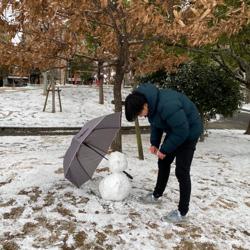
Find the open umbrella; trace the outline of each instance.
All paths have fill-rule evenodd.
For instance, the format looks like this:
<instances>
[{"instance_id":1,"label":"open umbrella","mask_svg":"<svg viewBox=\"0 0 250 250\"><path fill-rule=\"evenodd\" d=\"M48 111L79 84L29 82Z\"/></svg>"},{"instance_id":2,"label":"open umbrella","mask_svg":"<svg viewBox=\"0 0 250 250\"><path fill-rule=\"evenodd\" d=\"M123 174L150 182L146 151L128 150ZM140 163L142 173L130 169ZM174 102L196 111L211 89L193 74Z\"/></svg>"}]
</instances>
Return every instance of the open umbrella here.
<instances>
[{"instance_id":1,"label":"open umbrella","mask_svg":"<svg viewBox=\"0 0 250 250\"><path fill-rule=\"evenodd\" d=\"M77 134L73 138L70 146L65 154L63 164L65 177L71 182L78 187L90 179L91 179L98 165L107 152L112 142L115 137L121 126L121 112L111 114L96 118L87 122Z\"/></svg>"}]
</instances>

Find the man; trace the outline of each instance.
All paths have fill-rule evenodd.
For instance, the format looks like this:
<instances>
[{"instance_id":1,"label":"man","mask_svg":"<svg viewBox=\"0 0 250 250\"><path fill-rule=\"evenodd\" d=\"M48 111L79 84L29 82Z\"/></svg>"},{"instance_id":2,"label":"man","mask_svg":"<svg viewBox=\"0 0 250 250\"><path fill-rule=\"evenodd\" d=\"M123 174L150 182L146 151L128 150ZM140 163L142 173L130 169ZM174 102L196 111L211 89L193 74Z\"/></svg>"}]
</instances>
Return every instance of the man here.
<instances>
[{"instance_id":1,"label":"man","mask_svg":"<svg viewBox=\"0 0 250 250\"><path fill-rule=\"evenodd\" d=\"M179 183L179 189L180 193L178 209L172 211L161 219L174 223L184 221L189 209L191 190L190 168L197 142L203 130L202 122L198 111L194 103L188 97L181 93L168 89L159 89L150 83L146 83L141 85L134 91L126 97L125 104L125 114L128 121L134 121L137 116L142 117L147 117L151 126L151 133L150 140L151 144L150 151L158 157L158 175L156 185L153 193L149 193L147 196L142 198L143 203L159 203L167 184L170 173L171 164L176 157L176 166L175 173ZM164 131L166 135L162 142L161 141Z\"/></svg>"}]
</instances>

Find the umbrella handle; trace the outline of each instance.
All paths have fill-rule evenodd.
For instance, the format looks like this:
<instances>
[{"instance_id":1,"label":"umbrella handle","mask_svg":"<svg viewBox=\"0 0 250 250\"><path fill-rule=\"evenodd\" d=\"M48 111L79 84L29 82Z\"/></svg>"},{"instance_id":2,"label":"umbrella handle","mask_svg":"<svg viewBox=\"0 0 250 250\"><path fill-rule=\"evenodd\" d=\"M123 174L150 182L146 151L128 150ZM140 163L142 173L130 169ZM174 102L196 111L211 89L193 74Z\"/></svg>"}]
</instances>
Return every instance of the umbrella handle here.
<instances>
[{"instance_id":1,"label":"umbrella handle","mask_svg":"<svg viewBox=\"0 0 250 250\"><path fill-rule=\"evenodd\" d=\"M133 179L133 177L125 171L122 172L130 179Z\"/></svg>"}]
</instances>

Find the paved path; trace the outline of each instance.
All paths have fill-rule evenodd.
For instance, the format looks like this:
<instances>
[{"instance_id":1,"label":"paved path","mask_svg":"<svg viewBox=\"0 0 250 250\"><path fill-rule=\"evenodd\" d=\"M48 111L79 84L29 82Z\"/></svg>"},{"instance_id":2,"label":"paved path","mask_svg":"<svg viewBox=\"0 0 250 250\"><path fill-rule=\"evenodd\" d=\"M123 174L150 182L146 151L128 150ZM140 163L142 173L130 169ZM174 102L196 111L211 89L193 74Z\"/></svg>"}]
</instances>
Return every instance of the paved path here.
<instances>
[{"instance_id":1,"label":"paved path","mask_svg":"<svg viewBox=\"0 0 250 250\"><path fill-rule=\"evenodd\" d=\"M215 122L211 122L208 124L208 128L211 129L241 129L246 130L249 122L250 120L250 114L249 110L248 112L243 111L245 112L236 113L230 118L223 118Z\"/></svg>"},{"instance_id":2,"label":"paved path","mask_svg":"<svg viewBox=\"0 0 250 250\"><path fill-rule=\"evenodd\" d=\"M0 127L0 136L21 135L19 136L26 135L74 135L82 128L78 127ZM238 112L234 114L232 118L222 118L215 122L208 122L208 129L239 129L246 130L248 126L250 119L250 112L246 110L246 111L242 112ZM134 126L126 126L122 128L122 134L131 134L135 133ZM149 126L141 126L141 133L149 133Z\"/></svg>"}]
</instances>

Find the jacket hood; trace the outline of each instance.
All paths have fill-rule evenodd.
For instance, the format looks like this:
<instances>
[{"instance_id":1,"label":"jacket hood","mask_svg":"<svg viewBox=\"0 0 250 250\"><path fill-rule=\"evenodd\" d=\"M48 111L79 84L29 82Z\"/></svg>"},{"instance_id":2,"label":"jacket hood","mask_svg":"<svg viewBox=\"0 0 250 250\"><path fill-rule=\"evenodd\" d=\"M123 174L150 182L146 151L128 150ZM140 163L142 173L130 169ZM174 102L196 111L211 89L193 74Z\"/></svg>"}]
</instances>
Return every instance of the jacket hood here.
<instances>
[{"instance_id":1,"label":"jacket hood","mask_svg":"<svg viewBox=\"0 0 250 250\"><path fill-rule=\"evenodd\" d=\"M139 86L136 90L136 91L141 93L145 95L146 98L148 103L149 111L148 117L152 116L154 113L156 109L158 100L158 93L159 91L156 86L150 83L144 83L140 85Z\"/></svg>"}]
</instances>

